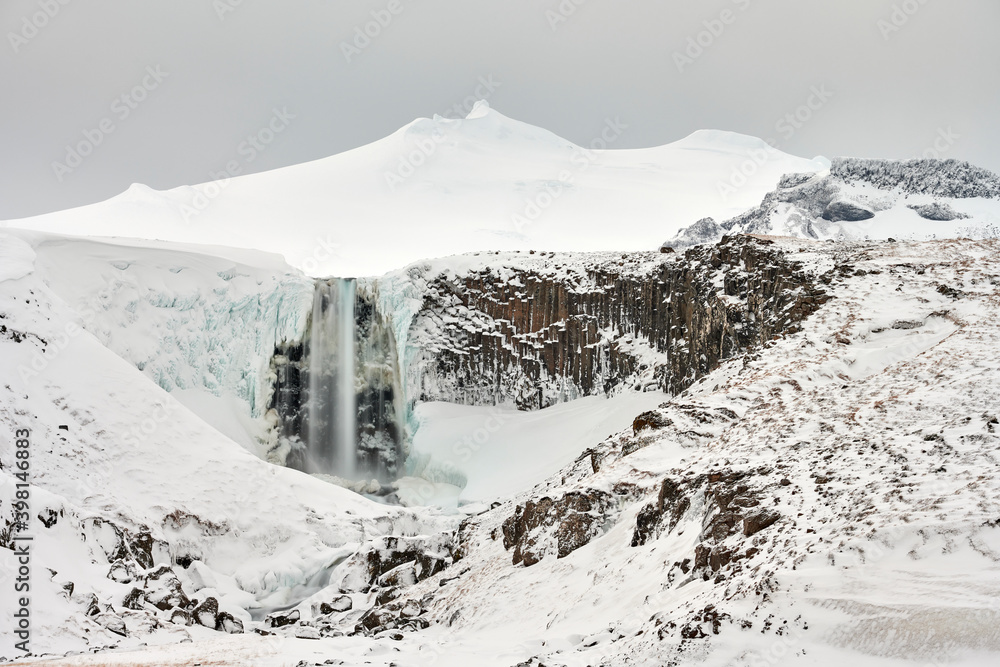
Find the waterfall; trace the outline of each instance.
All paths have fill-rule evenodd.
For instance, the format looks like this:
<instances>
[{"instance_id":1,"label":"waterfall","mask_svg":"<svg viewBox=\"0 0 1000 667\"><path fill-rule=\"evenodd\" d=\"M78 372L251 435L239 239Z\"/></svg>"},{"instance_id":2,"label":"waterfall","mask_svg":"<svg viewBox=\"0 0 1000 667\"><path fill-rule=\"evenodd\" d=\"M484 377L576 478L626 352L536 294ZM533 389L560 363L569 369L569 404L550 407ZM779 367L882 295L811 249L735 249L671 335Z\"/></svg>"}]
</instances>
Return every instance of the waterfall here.
<instances>
[{"instance_id":1,"label":"waterfall","mask_svg":"<svg viewBox=\"0 0 1000 667\"><path fill-rule=\"evenodd\" d=\"M391 321L378 308L378 295L372 281L334 278L316 280L310 323L302 339L276 345L272 362L274 389L270 406L277 413L279 430L274 459L304 472L331 475L354 481L378 480L384 482L394 480L402 470L405 432L403 398L398 367L398 355Z\"/></svg>"},{"instance_id":2,"label":"waterfall","mask_svg":"<svg viewBox=\"0 0 1000 667\"><path fill-rule=\"evenodd\" d=\"M308 420L307 438L309 471L353 479L356 473L357 461L357 395L355 387L355 320L356 283L353 279L335 279L318 282L313 304L309 346L309 386L306 415Z\"/></svg>"}]
</instances>

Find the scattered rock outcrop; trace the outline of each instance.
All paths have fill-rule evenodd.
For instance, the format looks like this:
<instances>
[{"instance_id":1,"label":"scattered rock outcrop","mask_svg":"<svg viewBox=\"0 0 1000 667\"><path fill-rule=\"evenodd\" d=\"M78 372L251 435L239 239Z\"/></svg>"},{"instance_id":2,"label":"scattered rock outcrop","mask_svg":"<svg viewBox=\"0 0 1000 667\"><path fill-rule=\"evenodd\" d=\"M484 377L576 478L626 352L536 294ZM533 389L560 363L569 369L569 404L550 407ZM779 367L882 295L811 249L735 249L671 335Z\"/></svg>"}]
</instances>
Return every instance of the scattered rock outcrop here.
<instances>
[{"instance_id":1,"label":"scattered rock outcrop","mask_svg":"<svg viewBox=\"0 0 1000 667\"><path fill-rule=\"evenodd\" d=\"M563 558L604 532L610 522L608 514L614 505L613 498L606 492L590 489L582 492L573 491L555 499L546 497L517 506L513 515L502 524L504 549L513 549L512 564L522 563L527 567L535 564L547 555L555 554L557 558Z\"/></svg>"},{"instance_id":2,"label":"scattered rock outcrop","mask_svg":"<svg viewBox=\"0 0 1000 667\"><path fill-rule=\"evenodd\" d=\"M741 234L775 234L817 239L860 239L868 237L872 230L871 225L853 225L875 218L879 212L906 205L928 221L946 222L971 218L956 211L951 202L975 197L1000 199L1000 176L971 164L954 160L923 159L904 161L868 159L835 158L828 173L787 174L781 178L775 190L767 194L759 206L736 217L718 224L701 221L681 230L662 246L677 248L716 242L724 235ZM934 198L933 202L922 204L906 204L909 197ZM995 228L987 225L976 233L995 234Z\"/></svg>"},{"instance_id":3,"label":"scattered rock outcrop","mask_svg":"<svg viewBox=\"0 0 1000 667\"><path fill-rule=\"evenodd\" d=\"M695 504L700 508L700 517L688 517L701 522L699 541L691 558L675 564L685 575L693 570L702 572L704 578L744 558L752 557L758 550L745 540L770 527L781 519L781 514L765 505L766 488L780 481L770 479L772 470L764 468L750 471L728 470L676 479L668 477L662 481L656 502L647 505L638 513L632 539L632 547L640 546L674 530ZM705 501L695 503L696 497Z\"/></svg>"},{"instance_id":4,"label":"scattered rock outcrop","mask_svg":"<svg viewBox=\"0 0 1000 667\"><path fill-rule=\"evenodd\" d=\"M955 211L953 207L943 202L935 202L930 204L920 205L911 205L907 206L914 211L921 217L928 220L946 222L963 219L967 219L971 216Z\"/></svg>"},{"instance_id":5,"label":"scattered rock outcrop","mask_svg":"<svg viewBox=\"0 0 1000 667\"><path fill-rule=\"evenodd\" d=\"M348 560L346 572L340 586L342 591L348 593L369 591L376 584L390 597L393 591L406 587L435 575L453 563L453 538L449 533L440 535L411 537L393 536L380 537L367 543Z\"/></svg>"}]
</instances>

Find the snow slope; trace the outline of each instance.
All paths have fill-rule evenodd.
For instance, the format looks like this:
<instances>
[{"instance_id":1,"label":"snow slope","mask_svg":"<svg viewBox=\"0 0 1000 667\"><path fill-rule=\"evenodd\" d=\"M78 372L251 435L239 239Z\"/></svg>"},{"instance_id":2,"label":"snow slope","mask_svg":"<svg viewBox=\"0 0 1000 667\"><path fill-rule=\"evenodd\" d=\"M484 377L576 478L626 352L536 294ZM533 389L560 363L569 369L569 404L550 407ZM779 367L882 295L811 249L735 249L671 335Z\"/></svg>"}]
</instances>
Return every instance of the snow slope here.
<instances>
[{"instance_id":1,"label":"snow slope","mask_svg":"<svg viewBox=\"0 0 1000 667\"><path fill-rule=\"evenodd\" d=\"M305 640L298 625L266 637L192 634L196 642L56 661L64 665L151 664L316 665L481 666L692 665L751 667L774 665L893 667L920 665L991 666L1000 657L1000 489L997 478L1000 425L994 386L1000 385L1000 241L832 244L771 239L828 280L831 299L796 332L773 341L767 348L731 361L658 409L659 427L617 432L534 488L469 519L460 532L463 556L457 564L405 590L395 605L413 600L433 624L423 631ZM599 531L562 558L545 547L540 562L513 566L502 526L518 506L571 492L614 498L599 510ZM676 521L636 540L640 519L659 505L669 511L686 494ZM775 522L750 532L745 521L764 512L777 515ZM739 558L698 562L698 546ZM682 494L661 493L666 478L681 483ZM347 613L340 628L351 632L359 616ZM543 525L534 534L544 546L550 529Z\"/></svg>"},{"instance_id":2,"label":"snow slope","mask_svg":"<svg viewBox=\"0 0 1000 667\"><path fill-rule=\"evenodd\" d=\"M459 503L487 503L509 497L530 488L569 464L585 450L632 423L635 416L664 402L669 397L661 391L645 393L626 392L610 398L586 397L533 412L522 412L510 407L480 407L437 402L417 405L415 418L419 425L414 435L407 467L411 477L400 480L400 499L409 505L440 505L444 507L457 507Z\"/></svg>"},{"instance_id":3,"label":"snow slope","mask_svg":"<svg viewBox=\"0 0 1000 667\"><path fill-rule=\"evenodd\" d=\"M10 539L15 493L15 430L30 429L30 490L33 646L34 653L62 653L92 648L181 641L189 634L150 606L132 612L123 606L122 597L160 566L170 566L190 597L218 599L219 609L249 625L252 615L294 603L325 587L334 570L366 540L393 532L438 532L449 523L371 502L358 495L289 469L267 464L215 430L82 328L85 319L44 283L26 243L9 235L0 240L0 255L20 257L19 270L0 281L0 533L5 547ZM15 554L4 547L0 552L0 656L15 656L13 634ZM102 248L94 248L88 261L100 256Z\"/></svg>"},{"instance_id":4,"label":"snow slope","mask_svg":"<svg viewBox=\"0 0 1000 667\"><path fill-rule=\"evenodd\" d=\"M264 418L273 385L268 365L277 342L302 336L313 295L313 281L286 265L279 256L254 251L137 241L126 244L11 230L11 235L30 245L39 278L80 316L86 329L105 346L252 453L266 456L266 441L270 436Z\"/></svg>"},{"instance_id":5,"label":"snow slope","mask_svg":"<svg viewBox=\"0 0 1000 667\"><path fill-rule=\"evenodd\" d=\"M1000 489L997 478L1000 425L994 386L1000 385L1000 241L835 244L769 239L826 281L831 300L792 333L722 367L658 409L652 430L625 429L589 446L589 456L570 455L579 428L599 437L622 422L593 426L612 402L558 405L549 424L510 419L508 458L486 443L468 459L469 495L485 500L515 492L514 499L465 508L469 516L458 534L461 560L417 584L404 584L393 604L350 583L358 556L388 535L450 539L458 520L427 509L382 506L299 473L265 464L210 427L79 326L83 318L41 279L45 248L9 235L0 239L0 256L18 258L0 288L0 533L9 525L13 483L11 467L14 428L32 428L32 514L56 519L48 528L33 519L35 651L57 653L117 647L122 653L61 659L48 664L319 664L423 666L478 665L788 665L900 667L915 664L994 665L1000 652ZM265 612L295 606L303 618L266 636L231 636L177 623L149 606L128 610L123 601L138 581L116 571L121 538L150 532L153 568L169 564L190 597L212 597L250 631ZM502 525L522 506L573 492L611 500L592 512L599 520L589 540L558 559L545 524L536 531L541 559L529 567L513 564ZM491 414L425 404L429 438L421 452L475 437ZM409 602L431 626L418 632L355 633L363 612ZM332 616L333 629L318 640L312 603L338 593L344 585L356 609ZM675 525L663 524L637 541L639 518L688 494ZM13 656L11 597L0 595L0 655ZM0 588L9 591L15 556L0 548ZM745 521L763 512L777 514L775 522L750 532ZM699 563L698 548L740 557ZM666 478L682 484L678 498L661 492ZM533 453L548 439L554 447L551 458ZM47 357L45 368L33 369L36 353Z\"/></svg>"},{"instance_id":6,"label":"snow slope","mask_svg":"<svg viewBox=\"0 0 1000 667\"><path fill-rule=\"evenodd\" d=\"M629 131L612 120L594 143L612 149L581 148L546 131L505 117L481 101L466 119L419 119L380 141L321 160L267 172L160 192L138 184L119 196L102 203L11 222L11 226L66 234L147 238L245 247L281 253L289 263L311 275L374 276L422 259L479 250L650 250L665 237L702 217L730 218L757 204L785 172L814 172L828 167L826 160L804 160L775 151L756 138L721 131L702 131L663 147L616 151L607 140ZM719 185L729 181L747 162L754 168L746 184L730 196L721 197ZM768 158L758 166L750 157L763 151ZM614 237L608 239L608 225L614 225Z\"/></svg>"}]
</instances>

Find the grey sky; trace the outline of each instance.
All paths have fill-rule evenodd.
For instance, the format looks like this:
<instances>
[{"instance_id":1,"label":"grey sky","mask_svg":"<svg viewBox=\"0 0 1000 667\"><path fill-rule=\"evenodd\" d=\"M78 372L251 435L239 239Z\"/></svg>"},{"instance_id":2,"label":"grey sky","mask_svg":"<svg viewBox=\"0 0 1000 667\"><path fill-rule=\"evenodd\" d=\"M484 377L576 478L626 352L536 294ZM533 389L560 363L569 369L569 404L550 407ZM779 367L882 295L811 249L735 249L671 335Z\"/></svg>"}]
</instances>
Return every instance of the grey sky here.
<instances>
[{"instance_id":1,"label":"grey sky","mask_svg":"<svg viewBox=\"0 0 1000 667\"><path fill-rule=\"evenodd\" d=\"M846 155L899 158L917 157L931 148L1000 172L1000 40L1000 1L984 0L215 0L6 0L0 4L0 219L25 216L106 199L138 181L159 189L205 181L235 156L242 141L268 124L276 107L295 115L286 129L251 162L250 171L261 171L326 156L377 140L419 116L445 114L475 93L481 78L501 84L489 96L491 105L507 115L548 129L586 146L610 117L629 125L615 149L668 143L700 128L726 129L772 139L785 151L808 157ZM343 53L375 11L385 24L360 52ZM74 167L67 160L67 147L91 140L98 145ZM798 109L805 122L778 122ZM54 161L73 168L53 169Z\"/></svg>"}]
</instances>

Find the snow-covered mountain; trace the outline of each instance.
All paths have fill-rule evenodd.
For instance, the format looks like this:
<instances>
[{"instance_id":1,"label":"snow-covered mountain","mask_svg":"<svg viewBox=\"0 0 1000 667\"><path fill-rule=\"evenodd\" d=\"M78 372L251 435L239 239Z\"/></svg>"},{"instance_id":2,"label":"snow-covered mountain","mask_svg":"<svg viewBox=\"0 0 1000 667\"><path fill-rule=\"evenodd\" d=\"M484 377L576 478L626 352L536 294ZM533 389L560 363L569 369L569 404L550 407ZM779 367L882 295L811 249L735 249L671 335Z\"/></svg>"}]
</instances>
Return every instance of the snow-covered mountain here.
<instances>
[{"instance_id":1,"label":"snow-covered mountain","mask_svg":"<svg viewBox=\"0 0 1000 667\"><path fill-rule=\"evenodd\" d=\"M0 237L0 659L20 656L21 609L30 609L31 650L73 665L191 664L563 667L646 665L995 665L1000 655L1000 409L992 388L1000 383L1000 241L996 237L1000 177L954 161L802 160L774 152L752 137L704 131L660 149L589 151L479 105L466 120L423 119L372 145L310 164L160 193L137 187L109 202L23 221ZM340 479L313 463L334 429L365 465L383 455L377 478ZM168 241L66 237L58 232L164 238ZM30 569L30 601L13 596L24 568ZM310 274L378 274L356 280L311 278ZM655 243L686 224L673 241L657 253Z\"/></svg>"},{"instance_id":2,"label":"snow-covered mountain","mask_svg":"<svg viewBox=\"0 0 1000 667\"><path fill-rule=\"evenodd\" d=\"M1000 236L1000 176L965 162L933 159L902 161L836 158L828 171L784 175L775 191L770 192L756 208L722 222L708 216L681 230L663 245L675 249L716 242L725 234L764 234L819 239L855 240L896 238L914 240L958 237L987 238Z\"/></svg>"},{"instance_id":3,"label":"snow-covered mountain","mask_svg":"<svg viewBox=\"0 0 1000 667\"><path fill-rule=\"evenodd\" d=\"M160 192L138 184L107 202L11 222L12 227L75 235L131 237L248 248L278 253L311 276L375 276L422 259L479 250L548 250L553 251L650 250L677 230L706 215L725 220L757 205L785 173L818 171L829 166L824 160L807 160L780 153L758 139L728 132L702 131L666 146L635 150L614 150L616 139L628 132L627 123L612 118L589 145L580 147L549 132L506 117L480 101L466 119L420 119L375 143L310 163ZM721 186L738 176L743 184L737 192L723 196ZM232 174L247 166L237 154Z\"/></svg>"}]
</instances>

